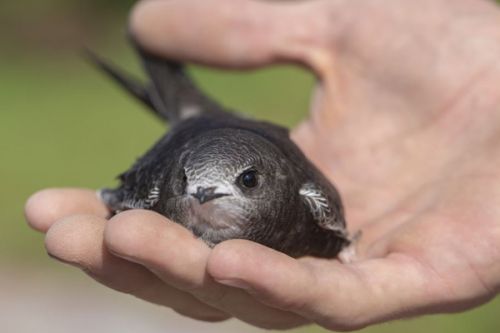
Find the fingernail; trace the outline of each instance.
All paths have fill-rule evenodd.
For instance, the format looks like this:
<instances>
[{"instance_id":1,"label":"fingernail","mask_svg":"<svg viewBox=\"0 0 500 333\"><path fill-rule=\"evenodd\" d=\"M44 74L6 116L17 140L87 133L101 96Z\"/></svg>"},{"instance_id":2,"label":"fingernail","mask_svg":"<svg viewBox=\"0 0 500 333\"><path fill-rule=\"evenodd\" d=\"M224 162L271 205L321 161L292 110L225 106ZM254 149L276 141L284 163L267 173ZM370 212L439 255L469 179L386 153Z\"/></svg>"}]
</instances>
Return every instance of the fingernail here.
<instances>
[{"instance_id":1,"label":"fingernail","mask_svg":"<svg viewBox=\"0 0 500 333\"><path fill-rule=\"evenodd\" d=\"M48 256L53 259L64 264L65 264L76 267L81 269L82 267L78 264L74 262L69 261L62 259L61 258L54 255L49 252L47 252Z\"/></svg>"}]
</instances>

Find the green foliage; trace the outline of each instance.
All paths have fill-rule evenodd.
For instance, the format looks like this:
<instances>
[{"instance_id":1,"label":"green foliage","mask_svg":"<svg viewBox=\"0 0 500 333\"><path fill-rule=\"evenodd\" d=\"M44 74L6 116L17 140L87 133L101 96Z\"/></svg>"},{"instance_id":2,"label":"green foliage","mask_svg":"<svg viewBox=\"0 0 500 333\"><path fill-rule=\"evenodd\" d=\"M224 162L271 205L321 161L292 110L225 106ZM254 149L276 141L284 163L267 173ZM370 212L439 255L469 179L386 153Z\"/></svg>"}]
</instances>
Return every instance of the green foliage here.
<instances>
[{"instance_id":1,"label":"green foliage","mask_svg":"<svg viewBox=\"0 0 500 333\"><path fill-rule=\"evenodd\" d=\"M120 9L122 10L130 8L135 2L138 2L135 0L110 0L106 1L94 0L86 0L86 3L96 8L109 9Z\"/></svg>"},{"instance_id":2,"label":"green foliage","mask_svg":"<svg viewBox=\"0 0 500 333\"><path fill-rule=\"evenodd\" d=\"M5 2L1 4L2 8L12 11L26 11L41 10L39 9L56 11L61 9L76 8L81 8L83 7L93 9L96 13L103 10L108 11L113 10L124 11L128 10L136 1L132 0L109 0L105 1L93 0L88 0L84 1L80 0L45 0L41 1L37 0L25 0L17 2L15 1Z\"/></svg>"}]
</instances>

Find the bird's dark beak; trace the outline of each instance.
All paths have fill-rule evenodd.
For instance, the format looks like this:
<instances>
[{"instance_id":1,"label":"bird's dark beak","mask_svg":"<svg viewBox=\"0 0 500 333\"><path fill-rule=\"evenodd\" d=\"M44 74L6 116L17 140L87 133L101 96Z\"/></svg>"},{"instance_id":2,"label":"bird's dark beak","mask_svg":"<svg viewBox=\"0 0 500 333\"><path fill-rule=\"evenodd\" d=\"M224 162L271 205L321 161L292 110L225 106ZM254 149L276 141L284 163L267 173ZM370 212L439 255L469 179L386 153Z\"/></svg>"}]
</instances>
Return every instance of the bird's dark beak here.
<instances>
[{"instance_id":1,"label":"bird's dark beak","mask_svg":"<svg viewBox=\"0 0 500 333\"><path fill-rule=\"evenodd\" d=\"M190 194L198 200L200 204L203 204L211 200L225 196L229 195L228 194L220 193L215 193L215 192L217 188L215 187L201 188L203 187L197 187L197 189L196 193L194 193Z\"/></svg>"}]
</instances>

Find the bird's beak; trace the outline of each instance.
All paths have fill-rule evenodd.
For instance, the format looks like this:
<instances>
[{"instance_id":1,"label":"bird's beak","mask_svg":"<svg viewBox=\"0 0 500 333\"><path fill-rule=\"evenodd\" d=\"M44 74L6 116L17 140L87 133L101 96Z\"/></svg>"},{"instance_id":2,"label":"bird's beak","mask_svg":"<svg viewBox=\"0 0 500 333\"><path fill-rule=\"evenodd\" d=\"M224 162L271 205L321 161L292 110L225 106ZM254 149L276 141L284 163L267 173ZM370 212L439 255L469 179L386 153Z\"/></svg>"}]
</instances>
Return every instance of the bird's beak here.
<instances>
[{"instance_id":1,"label":"bird's beak","mask_svg":"<svg viewBox=\"0 0 500 333\"><path fill-rule=\"evenodd\" d=\"M205 188L201 187L197 187L197 189L196 193L191 193L191 197L192 196L198 200L200 204L203 204L211 200L225 196L229 195L228 194L220 193L216 193L216 187L211 187Z\"/></svg>"}]
</instances>

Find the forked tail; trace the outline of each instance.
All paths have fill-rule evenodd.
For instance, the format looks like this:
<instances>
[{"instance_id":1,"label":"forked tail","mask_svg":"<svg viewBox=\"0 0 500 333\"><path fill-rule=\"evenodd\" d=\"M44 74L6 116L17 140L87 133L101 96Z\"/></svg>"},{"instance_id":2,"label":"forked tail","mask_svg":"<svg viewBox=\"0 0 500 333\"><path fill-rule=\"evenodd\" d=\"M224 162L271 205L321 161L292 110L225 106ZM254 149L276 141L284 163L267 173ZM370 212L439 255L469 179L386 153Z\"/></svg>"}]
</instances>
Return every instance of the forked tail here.
<instances>
[{"instance_id":1,"label":"forked tail","mask_svg":"<svg viewBox=\"0 0 500 333\"><path fill-rule=\"evenodd\" d=\"M204 114L219 114L225 112L223 107L202 92L187 74L184 69L184 65L178 62L158 57L149 53L135 44L143 63L143 65L150 82L144 83L98 56L90 50L86 50L86 56L89 60L117 83L130 94L147 106L157 115L161 118L171 123L177 122L187 118Z\"/></svg>"}]
</instances>

